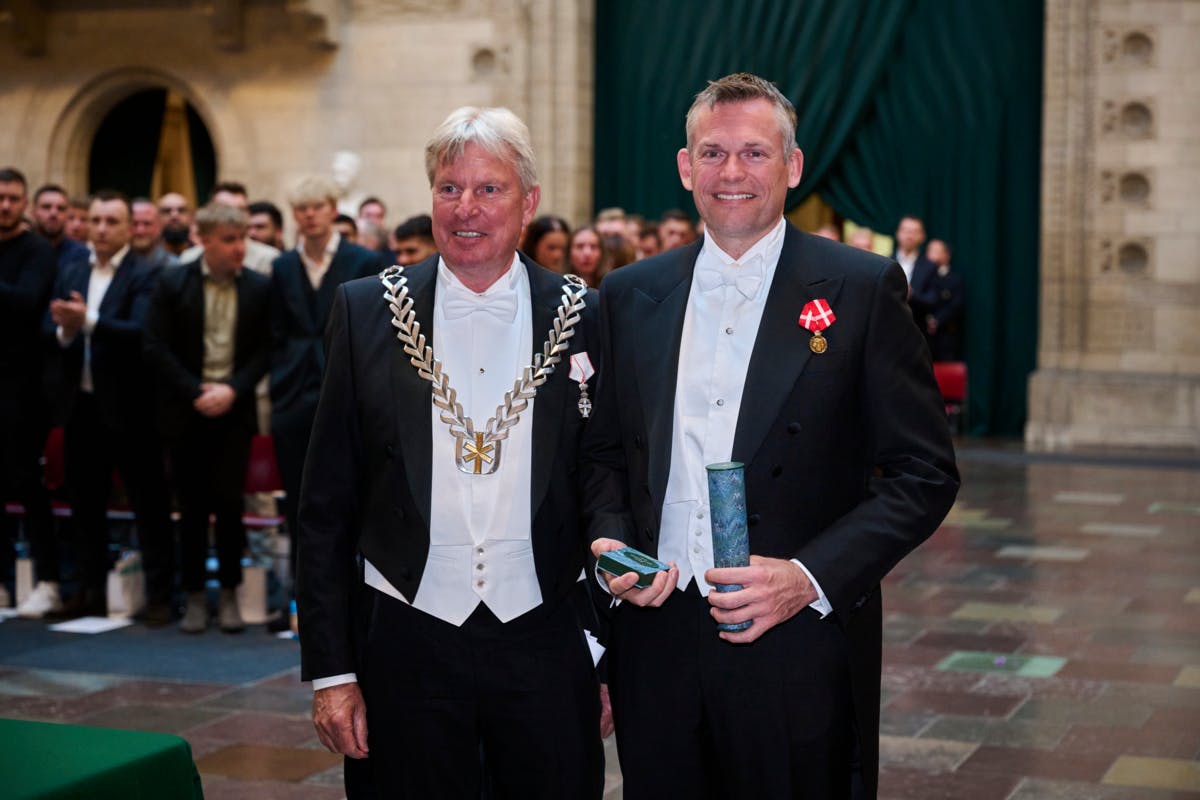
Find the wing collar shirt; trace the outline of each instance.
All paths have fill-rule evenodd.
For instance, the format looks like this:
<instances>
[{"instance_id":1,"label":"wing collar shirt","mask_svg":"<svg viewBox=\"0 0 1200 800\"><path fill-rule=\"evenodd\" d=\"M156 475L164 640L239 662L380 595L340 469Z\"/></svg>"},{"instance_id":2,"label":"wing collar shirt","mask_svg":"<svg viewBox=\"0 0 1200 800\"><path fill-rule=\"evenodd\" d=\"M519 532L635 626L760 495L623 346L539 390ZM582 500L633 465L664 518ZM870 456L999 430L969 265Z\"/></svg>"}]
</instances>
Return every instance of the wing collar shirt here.
<instances>
[{"instance_id":1,"label":"wing collar shirt","mask_svg":"<svg viewBox=\"0 0 1200 800\"><path fill-rule=\"evenodd\" d=\"M455 441L436 406L429 406L432 419L432 494L429 555L415 599L404 597L369 564L365 568L366 583L450 624L461 625L481 601L504 623L542 603L535 570L531 539L532 422L535 398L503 441L499 468L489 476L461 473L455 462ZM509 272L481 294L469 290L439 261L433 320L435 353L477 431L482 431L525 366L531 362L533 349L532 308L528 276L522 262L515 256Z\"/></svg>"},{"instance_id":2,"label":"wing collar shirt","mask_svg":"<svg viewBox=\"0 0 1200 800\"><path fill-rule=\"evenodd\" d=\"M94 388L91 366L91 338L99 317L100 307L116 273L131 247L127 244L114 254L105 265L101 265L93 247L88 244L90 271L86 300L87 309L82 331L84 335L84 356L80 387L83 392L92 393ZM73 341L75 337L67 337L61 325L56 328L56 337L62 347L68 347Z\"/></svg>"},{"instance_id":3,"label":"wing collar shirt","mask_svg":"<svg viewBox=\"0 0 1200 800\"><path fill-rule=\"evenodd\" d=\"M786 223L782 220L738 260L723 252L707 234L696 264L683 325L675 393L670 470L663 508L658 558L676 563L679 569L678 590L684 590L693 579L703 596L712 588L702 577L713 565L706 464L730 461L748 366L785 237ZM812 581L820 597L811 605L825 616L831 609L811 573L796 561Z\"/></svg>"},{"instance_id":4,"label":"wing collar shirt","mask_svg":"<svg viewBox=\"0 0 1200 800\"><path fill-rule=\"evenodd\" d=\"M333 230L326 244L320 261L312 260L305 250L303 237L296 249L304 267L313 290L319 289L322 280L329 268L341 241L341 237L337 230Z\"/></svg>"}]
</instances>

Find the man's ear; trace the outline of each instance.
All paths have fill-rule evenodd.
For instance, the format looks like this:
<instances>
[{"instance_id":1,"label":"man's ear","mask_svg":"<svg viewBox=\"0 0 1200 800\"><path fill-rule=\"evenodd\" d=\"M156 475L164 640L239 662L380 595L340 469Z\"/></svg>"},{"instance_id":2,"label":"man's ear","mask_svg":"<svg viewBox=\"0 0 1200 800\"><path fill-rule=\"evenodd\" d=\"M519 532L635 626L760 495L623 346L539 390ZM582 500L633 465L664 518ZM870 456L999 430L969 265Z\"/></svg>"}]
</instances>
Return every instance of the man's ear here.
<instances>
[{"instance_id":1,"label":"man's ear","mask_svg":"<svg viewBox=\"0 0 1200 800\"><path fill-rule=\"evenodd\" d=\"M692 176L692 171L689 153L686 148L682 148L677 153L677 165L682 185L689 191L693 191Z\"/></svg>"}]
</instances>

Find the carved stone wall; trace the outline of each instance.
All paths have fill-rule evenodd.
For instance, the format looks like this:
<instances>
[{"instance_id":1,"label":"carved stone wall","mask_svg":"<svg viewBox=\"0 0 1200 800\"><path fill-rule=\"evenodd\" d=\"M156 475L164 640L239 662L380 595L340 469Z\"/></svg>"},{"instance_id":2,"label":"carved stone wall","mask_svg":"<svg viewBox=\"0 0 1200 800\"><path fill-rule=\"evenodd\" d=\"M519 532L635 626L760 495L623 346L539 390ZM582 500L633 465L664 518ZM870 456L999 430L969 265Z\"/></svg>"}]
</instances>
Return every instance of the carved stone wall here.
<instances>
[{"instance_id":1,"label":"carved stone wall","mask_svg":"<svg viewBox=\"0 0 1200 800\"><path fill-rule=\"evenodd\" d=\"M430 209L423 159L424 142L448 112L461 105L508 105L530 125L543 186L542 211L581 221L591 212L592 0L166 0L152 4L128 2L57 4L16 3L0 19L0 119L0 164L21 167L32 183L61 182L74 192L85 191L90 143L104 115L124 98L144 88L170 88L182 93L202 116L216 147L219 177L244 181L254 199L269 197L282 206L289 187L301 174L328 173L334 152L350 149L363 159L357 190L384 198L392 222Z\"/></svg>"},{"instance_id":2,"label":"carved stone wall","mask_svg":"<svg viewBox=\"0 0 1200 800\"><path fill-rule=\"evenodd\" d=\"M1038 368L1030 380L1027 443L1036 448L1057 449L1106 444L1200 449L1200 190L1200 49L1200 3L1178 0L1047 0L1042 194L1041 315Z\"/></svg>"}]
</instances>

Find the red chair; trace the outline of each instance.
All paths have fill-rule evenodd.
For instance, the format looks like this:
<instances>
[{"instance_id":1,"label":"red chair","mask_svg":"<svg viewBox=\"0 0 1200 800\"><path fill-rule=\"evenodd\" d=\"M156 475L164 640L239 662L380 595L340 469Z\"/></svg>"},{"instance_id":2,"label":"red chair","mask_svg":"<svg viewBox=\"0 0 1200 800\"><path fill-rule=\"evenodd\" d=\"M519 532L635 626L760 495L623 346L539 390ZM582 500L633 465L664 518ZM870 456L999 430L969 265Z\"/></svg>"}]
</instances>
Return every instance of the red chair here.
<instances>
[{"instance_id":1,"label":"red chair","mask_svg":"<svg viewBox=\"0 0 1200 800\"><path fill-rule=\"evenodd\" d=\"M247 467L244 489L246 494L267 493L276 494L284 489L278 468L271 435L258 434L253 437ZM247 527L259 529L281 526L285 518L281 515L264 516L247 514L243 518L243 522Z\"/></svg>"},{"instance_id":2,"label":"red chair","mask_svg":"<svg viewBox=\"0 0 1200 800\"><path fill-rule=\"evenodd\" d=\"M944 400L946 413L954 433L959 434L963 431L967 402L968 375L966 362L958 361L954 362L934 362L933 366L935 378Z\"/></svg>"}]
</instances>

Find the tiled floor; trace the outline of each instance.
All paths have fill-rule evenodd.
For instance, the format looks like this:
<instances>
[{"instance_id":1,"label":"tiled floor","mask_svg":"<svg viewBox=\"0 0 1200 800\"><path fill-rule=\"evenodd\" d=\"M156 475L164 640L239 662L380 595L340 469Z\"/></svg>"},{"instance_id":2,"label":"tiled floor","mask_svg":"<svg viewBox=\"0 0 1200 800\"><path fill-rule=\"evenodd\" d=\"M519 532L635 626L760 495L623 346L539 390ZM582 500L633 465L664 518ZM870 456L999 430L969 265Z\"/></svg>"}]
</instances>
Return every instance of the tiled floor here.
<instances>
[{"instance_id":1,"label":"tiled floor","mask_svg":"<svg viewBox=\"0 0 1200 800\"><path fill-rule=\"evenodd\" d=\"M1200 797L1200 466L1192 459L1161 464L1032 458L1004 446L963 451L964 486L957 507L934 538L897 568L885 586L881 798L922 800L1162 800ZM219 680L198 680L196 641L169 631L100 634L86 647L69 634L48 634L36 623L8 621L0 625L0 716L178 733L190 741L208 798L341 798L341 766L315 739L308 718L310 690L300 682L289 647L254 629L237 640L235 664L212 670ZM609 797L620 797L620 779L610 741ZM211 632L202 643L217 654L231 639Z\"/></svg>"}]
</instances>

